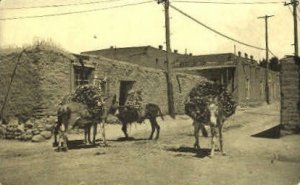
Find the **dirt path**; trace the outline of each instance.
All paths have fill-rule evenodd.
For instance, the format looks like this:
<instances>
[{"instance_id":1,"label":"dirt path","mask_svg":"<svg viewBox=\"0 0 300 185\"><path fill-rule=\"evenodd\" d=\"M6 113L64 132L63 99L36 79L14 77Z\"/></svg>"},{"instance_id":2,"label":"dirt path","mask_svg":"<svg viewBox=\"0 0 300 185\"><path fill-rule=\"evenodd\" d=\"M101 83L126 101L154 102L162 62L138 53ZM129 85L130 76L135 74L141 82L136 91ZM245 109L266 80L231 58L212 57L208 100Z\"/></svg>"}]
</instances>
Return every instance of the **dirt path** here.
<instances>
[{"instance_id":1,"label":"dirt path","mask_svg":"<svg viewBox=\"0 0 300 185\"><path fill-rule=\"evenodd\" d=\"M90 185L100 184L115 185L138 185L142 184L153 185L181 184L188 185L210 184L227 185L296 185L300 180L300 135L290 136L279 139L271 139L251 136L277 125L279 121L279 111L277 103L270 106L265 106L237 112L235 116L226 123L227 128L224 134L227 156L218 155L211 159L205 156L210 144L209 138L200 137L200 143L203 149L200 153L192 148L194 142L192 121L184 116L178 116L176 120L168 118L163 122L159 120L161 127L161 135L159 141L149 141L142 138L148 138L151 126L147 123L142 125L132 125L130 134L137 139L132 141L116 141L117 138L123 136L119 125L110 125L106 129L110 147L86 148L73 149L66 153L60 153L54 152L51 146L51 141L39 144L17 142L0 140L0 182L4 185L57 185L61 184ZM74 140L83 136L73 135Z\"/></svg>"}]
</instances>

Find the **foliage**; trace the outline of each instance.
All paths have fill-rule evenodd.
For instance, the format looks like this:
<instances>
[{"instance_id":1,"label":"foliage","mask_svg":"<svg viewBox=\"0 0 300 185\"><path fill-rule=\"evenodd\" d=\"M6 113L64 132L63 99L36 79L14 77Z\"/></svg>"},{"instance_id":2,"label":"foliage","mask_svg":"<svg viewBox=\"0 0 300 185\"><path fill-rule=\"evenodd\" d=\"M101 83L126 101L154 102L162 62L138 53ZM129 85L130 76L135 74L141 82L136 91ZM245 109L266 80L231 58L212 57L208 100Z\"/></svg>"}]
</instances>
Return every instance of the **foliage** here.
<instances>
[{"instance_id":1,"label":"foliage","mask_svg":"<svg viewBox=\"0 0 300 185\"><path fill-rule=\"evenodd\" d=\"M219 84L211 82L205 81L206 82L202 82L191 90L185 103L185 110L186 114L190 116L191 118L200 120L204 122L210 121L209 120L210 114L208 110L208 107L210 99L217 99L218 103L222 110L225 117L227 118L234 114L236 109L236 103L233 99L232 95L227 92L226 88Z\"/></svg>"}]
</instances>

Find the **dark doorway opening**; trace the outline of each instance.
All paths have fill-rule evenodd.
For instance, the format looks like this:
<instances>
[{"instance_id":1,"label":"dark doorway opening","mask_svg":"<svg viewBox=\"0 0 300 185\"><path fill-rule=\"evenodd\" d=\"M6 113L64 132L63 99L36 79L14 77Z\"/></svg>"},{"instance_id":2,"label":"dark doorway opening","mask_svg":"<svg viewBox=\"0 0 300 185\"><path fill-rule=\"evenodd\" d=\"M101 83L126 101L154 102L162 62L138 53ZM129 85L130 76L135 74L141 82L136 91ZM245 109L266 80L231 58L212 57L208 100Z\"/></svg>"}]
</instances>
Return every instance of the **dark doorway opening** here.
<instances>
[{"instance_id":1,"label":"dark doorway opening","mask_svg":"<svg viewBox=\"0 0 300 185\"><path fill-rule=\"evenodd\" d=\"M135 82L136 81L120 81L120 90L119 101L119 105L121 106L125 105L126 100L128 95L129 90L131 90L132 89Z\"/></svg>"}]
</instances>

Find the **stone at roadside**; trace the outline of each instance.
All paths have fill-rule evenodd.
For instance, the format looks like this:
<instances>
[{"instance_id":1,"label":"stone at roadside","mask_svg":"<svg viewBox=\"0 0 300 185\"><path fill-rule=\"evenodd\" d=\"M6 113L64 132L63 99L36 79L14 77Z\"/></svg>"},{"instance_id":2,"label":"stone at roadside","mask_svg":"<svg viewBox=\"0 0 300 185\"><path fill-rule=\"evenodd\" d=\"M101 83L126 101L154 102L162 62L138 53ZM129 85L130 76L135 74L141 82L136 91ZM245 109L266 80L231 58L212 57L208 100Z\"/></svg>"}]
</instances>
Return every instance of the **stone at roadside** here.
<instances>
[{"instance_id":1,"label":"stone at roadside","mask_svg":"<svg viewBox=\"0 0 300 185\"><path fill-rule=\"evenodd\" d=\"M32 132L33 135L37 135L40 134L40 131L36 129L33 129Z\"/></svg>"},{"instance_id":2,"label":"stone at roadside","mask_svg":"<svg viewBox=\"0 0 300 185\"><path fill-rule=\"evenodd\" d=\"M52 135L53 134L49 131L44 131L39 134L44 137L46 139L50 139Z\"/></svg>"},{"instance_id":3,"label":"stone at roadside","mask_svg":"<svg viewBox=\"0 0 300 185\"><path fill-rule=\"evenodd\" d=\"M35 124L31 121L33 120L28 120L25 124L25 128L32 129L34 125Z\"/></svg>"},{"instance_id":4,"label":"stone at roadside","mask_svg":"<svg viewBox=\"0 0 300 185\"><path fill-rule=\"evenodd\" d=\"M22 133L25 132L25 128L24 124L20 124L19 126L18 124L17 131Z\"/></svg>"},{"instance_id":5,"label":"stone at roadside","mask_svg":"<svg viewBox=\"0 0 300 185\"><path fill-rule=\"evenodd\" d=\"M14 117L13 117L9 119L9 125L18 125L19 123L18 118Z\"/></svg>"},{"instance_id":6,"label":"stone at roadside","mask_svg":"<svg viewBox=\"0 0 300 185\"><path fill-rule=\"evenodd\" d=\"M36 135L32 137L32 142L42 142L46 140L42 135Z\"/></svg>"},{"instance_id":7,"label":"stone at roadside","mask_svg":"<svg viewBox=\"0 0 300 185\"><path fill-rule=\"evenodd\" d=\"M45 126L45 130L48 131L52 131L54 126L50 124L46 124Z\"/></svg>"}]
</instances>

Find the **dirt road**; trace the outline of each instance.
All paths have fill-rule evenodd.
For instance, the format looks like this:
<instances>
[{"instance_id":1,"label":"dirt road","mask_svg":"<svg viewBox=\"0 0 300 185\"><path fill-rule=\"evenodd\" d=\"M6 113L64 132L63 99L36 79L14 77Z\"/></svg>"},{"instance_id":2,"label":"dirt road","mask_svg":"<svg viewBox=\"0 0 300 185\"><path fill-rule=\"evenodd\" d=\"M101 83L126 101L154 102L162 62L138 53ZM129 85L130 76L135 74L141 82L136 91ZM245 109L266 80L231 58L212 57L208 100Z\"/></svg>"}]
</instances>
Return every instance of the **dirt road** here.
<instances>
[{"instance_id":1,"label":"dirt road","mask_svg":"<svg viewBox=\"0 0 300 185\"><path fill-rule=\"evenodd\" d=\"M5 185L63 185L67 184L78 185L139 185L143 184L152 185L197 185L201 184L210 185L214 184L225 185L295 185L300 182L300 135L295 135L277 139L264 138L252 136L275 126L279 123L279 107L277 103L272 105L259 107L237 112L231 119L226 122L225 139L225 149L228 155L224 156L218 155L211 159L207 157L207 150L210 146L210 139L201 136L200 144L203 149L199 152L192 148L194 142L192 121L185 116L178 116L176 120L168 118L164 121L158 120L161 126L161 135L159 141L149 141L142 138L148 138L151 126L147 123L142 125L132 125L130 133L136 139L131 141L118 141L117 138L123 136L119 125L111 125L107 127L107 136L110 140L110 147L89 147L83 148L77 146L65 153L54 152L50 141L38 144L8 141L0 140L0 184ZM72 135L71 139L79 139L83 136Z\"/></svg>"}]
</instances>

